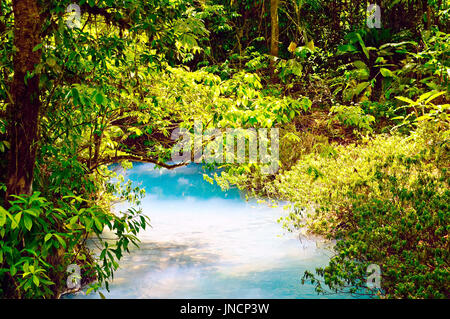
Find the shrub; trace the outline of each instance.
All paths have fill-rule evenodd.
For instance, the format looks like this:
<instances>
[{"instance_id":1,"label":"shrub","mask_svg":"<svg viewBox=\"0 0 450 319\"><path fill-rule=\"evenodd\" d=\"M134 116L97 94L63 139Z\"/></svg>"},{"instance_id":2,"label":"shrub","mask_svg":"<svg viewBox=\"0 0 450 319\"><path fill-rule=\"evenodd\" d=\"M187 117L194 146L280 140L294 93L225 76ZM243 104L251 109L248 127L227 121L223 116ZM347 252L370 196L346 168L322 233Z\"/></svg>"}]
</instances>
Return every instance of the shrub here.
<instances>
[{"instance_id":1,"label":"shrub","mask_svg":"<svg viewBox=\"0 0 450 319\"><path fill-rule=\"evenodd\" d=\"M327 267L317 269L316 274L324 280L317 279L311 272L305 273L304 279L314 282L319 292L325 291L324 284L334 291L362 292L366 284L366 269L369 264L378 264L382 271L382 290L369 292L391 298L449 298L450 261L448 236L450 228L448 153L448 123L422 123L411 137L380 135L359 145L337 146L336 152L325 156L312 153L300 159L293 169L281 175L266 189L271 194L294 202L295 210L283 221L290 229L308 226L311 231L338 240L335 249L336 254Z\"/></svg>"}]
</instances>

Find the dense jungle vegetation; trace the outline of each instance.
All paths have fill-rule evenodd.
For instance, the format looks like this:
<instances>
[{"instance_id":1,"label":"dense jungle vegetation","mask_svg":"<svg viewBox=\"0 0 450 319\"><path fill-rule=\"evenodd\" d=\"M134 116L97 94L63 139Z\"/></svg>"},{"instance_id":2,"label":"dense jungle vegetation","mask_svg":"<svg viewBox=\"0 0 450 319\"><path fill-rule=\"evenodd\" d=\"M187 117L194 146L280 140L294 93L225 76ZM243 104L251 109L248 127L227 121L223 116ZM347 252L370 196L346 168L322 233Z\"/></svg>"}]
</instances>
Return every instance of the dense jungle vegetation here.
<instances>
[{"instance_id":1,"label":"dense jungle vegetation","mask_svg":"<svg viewBox=\"0 0 450 319\"><path fill-rule=\"evenodd\" d=\"M138 232L150 224L137 205L145 192L133 186L107 167L114 162L129 167L134 162L150 162L170 169L180 164L171 163L172 131L180 126L194 132L194 120L201 120L204 128L278 128L280 132L280 171L271 175L261 175L259 163L209 163L210 167L222 168L214 179L224 188L236 186L258 196L293 202L290 216L279 221L292 231L307 225L310 231L338 241L328 266L304 274L303 280L315 283L318 292L359 291L365 287L368 264L379 264L382 274L381 289L369 291L376 298L450 298L449 87L450 83L449 4L446 0L373 0L381 9L381 25L367 24L367 1L357 0L147 0L69 0L0 0L0 298L55 298L65 291L68 265L79 264L83 283L94 283L91 289L107 286L119 261L132 245L138 245ZM96 235L103 248L98 256L87 250L86 239ZM112 213L112 204L123 199L136 205L126 211ZM101 234L106 227L116 234L114 243L103 240Z\"/></svg>"}]
</instances>

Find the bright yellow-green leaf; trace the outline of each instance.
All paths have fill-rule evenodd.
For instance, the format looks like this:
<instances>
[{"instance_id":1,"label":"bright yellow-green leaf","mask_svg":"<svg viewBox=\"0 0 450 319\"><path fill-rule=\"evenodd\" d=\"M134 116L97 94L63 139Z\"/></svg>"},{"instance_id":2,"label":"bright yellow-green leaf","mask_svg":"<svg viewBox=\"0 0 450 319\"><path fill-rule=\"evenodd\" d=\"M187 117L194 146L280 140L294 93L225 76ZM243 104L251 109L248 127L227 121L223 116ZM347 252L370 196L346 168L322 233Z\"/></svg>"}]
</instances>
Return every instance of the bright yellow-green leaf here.
<instances>
[{"instance_id":1,"label":"bright yellow-green leaf","mask_svg":"<svg viewBox=\"0 0 450 319\"><path fill-rule=\"evenodd\" d=\"M440 91L442 92L439 92L435 94L434 94L428 98L425 102L425 104L428 104L429 103L438 97L443 95L447 92L443 91Z\"/></svg>"},{"instance_id":2,"label":"bright yellow-green leaf","mask_svg":"<svg viewBox=\"0 0 450 319\"><path fill-rule=\"evenodd\" d=\"M380 72L384 77L395 77L395 76L392 71L386 68L382 68L381 67Z\"/></svg>"},{"instance_id":3,"label":"bright yellow-green leaf","mask_svg":"<svg viewBox=\"0 0 450 319\"><path fill-rule=\"evenodd\" d=\"M12 223L11 228L14 229L18 227L21 219L22 213L23 212L20 212L15 215L11 217L13 217L12 219Z\"/></svg>"},{"instance_id":4,"label":"bright yellow-green leaf","mask_svg":"<svg viewBox=\"0 0 450 319\"><path fill-rule=\"evenodd\" d=\"M411 105L416 105L418 104L414 101L406 97L400 96L398 97L394 97L399 100L407 103Z\"/></svg>"},{"instance_id":5,"label":"bright yellow-green leaf","mask_svg":"<svg viewBox=\"0 0 450 319\"><path fill-rule=\"evenodd\" d=\"M32 220L30 216L26 215L24 215L24 224L27 230L30 231L32 227Z\"/></svg>"},{"instance_id":6,"label":"bright yellow-green leaf","mask_svg":"<svg viewBox=\"0 0 450 319\"><path fill-rule=\"evenodd\" d=\"M37 276L33 275L33 281L36 286L39 286L39 278Z\"/></svg>"},{"instance_id":7,"label":"bright yellow-green leaf","mask_svg":"<svg viewBox=\"0 0 450 319\"><path fill-rule=\"evenodd\" d=\"M1 205L0 208L0 227L4 226L6 222L7 216L7 212Z\"/></svg>"}]
</instances>

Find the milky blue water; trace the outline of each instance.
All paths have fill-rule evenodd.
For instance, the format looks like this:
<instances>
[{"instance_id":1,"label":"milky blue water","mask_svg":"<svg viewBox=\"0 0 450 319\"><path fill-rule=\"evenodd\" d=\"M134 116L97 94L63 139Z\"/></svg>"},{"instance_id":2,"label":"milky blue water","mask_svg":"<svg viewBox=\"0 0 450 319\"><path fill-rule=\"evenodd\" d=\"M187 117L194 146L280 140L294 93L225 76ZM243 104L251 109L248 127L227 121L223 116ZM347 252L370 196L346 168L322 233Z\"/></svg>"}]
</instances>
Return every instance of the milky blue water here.
<instances>
[{"instance_id":1,"label":"milky blue water","mask_svg":"<svg viewBox=\"0 0 450 319\"><path fill-rule=\"evenodd\" d=\"M110 286L110 292L102 291L107 298L298 298L348 298L348 295L318 296L311 285L301 285L301 278L305 270L314 271L316 267L326 265L331 255L330 246L320 240L308 238L285 231L277 220L289 212L281 207L273 208L253 200L247 202L236 188L226 192L204 180L202 167L193 165L174 170L156 169L151 164L134 164L134 168L125 173L126 178L146 189L146 196L142 203L143 212L150 217L152 227L139 234L141 242L139 249L134 248L129 255L124 256ZM97 298L98 294L86 295L81 292L69 298Z\"/></svg>"}]
</instances>

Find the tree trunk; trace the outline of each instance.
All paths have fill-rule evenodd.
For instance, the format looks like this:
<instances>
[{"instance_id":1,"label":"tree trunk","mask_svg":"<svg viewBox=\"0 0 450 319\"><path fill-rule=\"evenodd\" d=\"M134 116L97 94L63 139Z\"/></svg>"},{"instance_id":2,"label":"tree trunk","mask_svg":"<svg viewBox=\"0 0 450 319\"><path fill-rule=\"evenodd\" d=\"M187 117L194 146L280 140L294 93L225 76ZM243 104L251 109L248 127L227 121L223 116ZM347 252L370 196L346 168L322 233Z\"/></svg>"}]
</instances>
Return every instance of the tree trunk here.
<instances>
[{"instance_id":1,"label":"tree trunk","mask_svg":"<svg viewBox=\"0 0 450 319\"><path fill-rule=\"evenodd\" d=\"M30 77L35 68L41 61L41 50L32 51L41 41L40 33L41 29L39 11L37 0L13 0L14 24L14 43L16 50L13 58L14 68L14 76L10 90L14 102L8 105L9 126L8 133L11 146L10 149L7 176L7 187L6 200L10 195L31 194L38 136L38 120L40 107L39 74Z\"/></svg>"},{"instance_id":2,"label":"tree trunk","mask_svg":"<svg viewBox=\"0 0 450 319\"><path fill-rule=\"evenodd\" d=\"M271 14L271 45L270 52L272 56L278 57L279 49L279 18L278 14L279 0L271 0L270 12Z\"/></svg>"}]
</instances>

